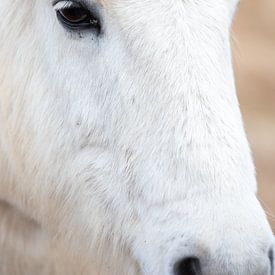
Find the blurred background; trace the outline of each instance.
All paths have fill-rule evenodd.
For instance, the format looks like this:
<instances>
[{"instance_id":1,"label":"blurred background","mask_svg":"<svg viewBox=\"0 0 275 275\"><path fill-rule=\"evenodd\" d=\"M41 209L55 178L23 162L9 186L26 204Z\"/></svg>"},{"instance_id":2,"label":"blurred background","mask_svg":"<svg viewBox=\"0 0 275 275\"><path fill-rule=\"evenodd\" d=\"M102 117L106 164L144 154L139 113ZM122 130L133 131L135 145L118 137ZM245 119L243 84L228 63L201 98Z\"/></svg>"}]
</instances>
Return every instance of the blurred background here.
<instances>
[{"instance_id":1,"label":"blurred background","mask_svg":"<svg viewBox=\"0 0 275 275\"><path fill-rule=\"evenodd\" d=\"M234 58L234 65L238 95L245 123L245 126L252 149L256 166L259 188L259 192L258 196L262 203L267 213L275 234L275 0L241 0L241 4L234 22L232 35L232 39Z\"/></svg>"}]
</instances>

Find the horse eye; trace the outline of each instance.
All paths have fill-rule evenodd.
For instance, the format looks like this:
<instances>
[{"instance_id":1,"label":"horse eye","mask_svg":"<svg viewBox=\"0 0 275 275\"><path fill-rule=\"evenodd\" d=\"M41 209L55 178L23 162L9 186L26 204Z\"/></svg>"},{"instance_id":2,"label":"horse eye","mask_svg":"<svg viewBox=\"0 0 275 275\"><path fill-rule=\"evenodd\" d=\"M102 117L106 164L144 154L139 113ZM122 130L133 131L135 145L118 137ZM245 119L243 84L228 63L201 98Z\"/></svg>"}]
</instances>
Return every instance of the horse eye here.
<instances>
[{"instance_id":1,"label":"horse eye","mask_svg":"<svg viewBox=\"0 0 275 275\"><path fill-rule=\"evenodd\" d=\"M67 27L71 30L78 30L91 29L95 30L99 34L101 30L100 23L97 17L87 8L78 2L70 1L60 1L56 3L56 7L55 7L57 15L57 17L63 26Z\"/></svg>"}]
</instances>

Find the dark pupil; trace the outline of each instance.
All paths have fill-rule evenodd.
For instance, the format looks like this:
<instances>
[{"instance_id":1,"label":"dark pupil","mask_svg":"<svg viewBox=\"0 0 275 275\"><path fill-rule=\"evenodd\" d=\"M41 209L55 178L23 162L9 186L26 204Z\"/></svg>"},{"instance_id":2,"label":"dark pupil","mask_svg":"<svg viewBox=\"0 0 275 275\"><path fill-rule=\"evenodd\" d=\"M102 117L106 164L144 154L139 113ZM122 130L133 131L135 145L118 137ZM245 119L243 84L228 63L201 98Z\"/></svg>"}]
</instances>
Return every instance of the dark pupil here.
<instances>
[{"instance_id":1,"label":"dark pupil","mask_svg":"<svg viewBox=\"0 0 275 275\"><path fill-rule=\"evenodd\" d=\"M88 14L86 10L80 7L71 7L73 8L69 8L61 10L61 12L62 16L66 18L66 20L67 20L72 23L78 23L84 21L88 18Z\"/></svg>"}]
</instances>

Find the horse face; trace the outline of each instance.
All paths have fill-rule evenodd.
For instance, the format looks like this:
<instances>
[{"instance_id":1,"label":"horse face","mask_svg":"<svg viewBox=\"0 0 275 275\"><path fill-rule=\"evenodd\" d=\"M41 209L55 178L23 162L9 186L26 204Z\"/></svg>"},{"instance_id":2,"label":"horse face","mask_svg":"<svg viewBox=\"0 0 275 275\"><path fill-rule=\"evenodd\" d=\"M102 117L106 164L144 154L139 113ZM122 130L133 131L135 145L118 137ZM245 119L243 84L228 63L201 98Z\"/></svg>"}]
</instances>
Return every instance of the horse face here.
<instances>
[{"instance_id":1,"label":"horse face","mask_svg":"<svg viewBox=\"0 0 275 275\"><path fill-rule=\"evenodd\" d=\"M26 209L31 203L36 206L35 217L76 248L81 247L88 258L97 255L100 265L109 265L115 254L122 250L122 258L129 261L124 273L159 274L250 274L265 275L271 272L272 234L263 211L255 196L256 188L254 169L243 127L236 97L231 62L229 32L237 1L225 0L157 0L126 1L122 0L14 1L2 0L3 11L21 7L15 22L11 12L2 16L14 27L10 32L0 29L7 41L17 38L17 47L3 46L1 60L7 64L2 83L7 83L1 96L6 105L2 107L2 120L5 124L6 142L11 149L8 153L26 182L22 194ZM15 149L19 136L21 141ZM134 271L136 263L139 271Z\"/></svg>"}]
</instances>

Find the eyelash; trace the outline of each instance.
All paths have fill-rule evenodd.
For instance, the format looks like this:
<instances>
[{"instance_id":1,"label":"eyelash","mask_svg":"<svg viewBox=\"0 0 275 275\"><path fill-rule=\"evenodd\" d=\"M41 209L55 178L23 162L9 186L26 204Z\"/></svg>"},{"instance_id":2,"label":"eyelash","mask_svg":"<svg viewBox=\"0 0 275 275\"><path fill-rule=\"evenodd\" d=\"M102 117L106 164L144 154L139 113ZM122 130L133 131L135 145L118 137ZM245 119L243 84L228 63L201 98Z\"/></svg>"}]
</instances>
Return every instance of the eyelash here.
<instances>
[{"instance_id":1,"label":"eyelash","mask_svg":"<svg viewBox=\"0 0 275 275\"><path fill-rule=\"evenodd\" d=\"M72 1L68 1L64 0L65 1L55 1L53 4L54 10L57 12L63 9L67 9L68 8L73 7L73 5Z\"/></svg>"}]
</instances>

